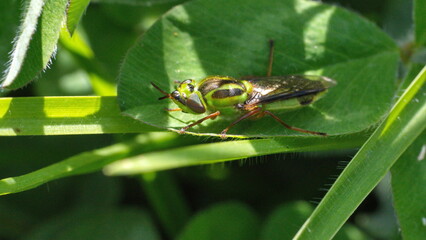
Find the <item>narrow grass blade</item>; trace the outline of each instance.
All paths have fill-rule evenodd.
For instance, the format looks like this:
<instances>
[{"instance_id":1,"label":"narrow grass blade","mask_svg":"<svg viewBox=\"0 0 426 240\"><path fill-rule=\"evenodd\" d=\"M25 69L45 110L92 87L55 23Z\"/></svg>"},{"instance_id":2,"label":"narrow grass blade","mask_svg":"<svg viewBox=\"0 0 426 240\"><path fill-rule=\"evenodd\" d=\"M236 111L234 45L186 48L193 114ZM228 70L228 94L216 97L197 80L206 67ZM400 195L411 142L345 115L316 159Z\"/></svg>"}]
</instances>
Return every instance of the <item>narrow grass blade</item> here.
<instances>
[{"instance_id":1,"label":"narrow grass blade","mask_svg":"<svg viewBox=\"0 0 426 240\"><path fill-rule=\"evenodd\" d=\"M401 230L402 235L404 240L426 239L426 203L425 205L426 196L426 132L423 132L423 135L417 138L417 139L391 169L392 177L392 185L394 204Z\"/></svg>"},{"instance_id":2,"label":"narrow grass blade","mask_svg":"<svg viewBox=\"0 0 426 240\"><path fill-rule=\"evenodd\" d=\"M215 143L203 144L164 151L148 153L114 162L104 168L104 173L108 175L125 175L143 173L169 169L188 166L216 163L242 159L262 155L286 152L298 152L315 151L359 147L366 138L361 134L356 135L350 135L339 137L331 137L327 138L319 137L286 137L275 139L266 139L248 140L232 141Z\"/></svg>"},{"instance_id":3,"label":"narrow grass blade","mask_svg":"<svg viewBox=\"0 0 426 240\"><path fill-rule=\"evenodd\" d=\"M310 217L298 232L294 239L331 239L343 224L385 175L396 161L410 145L425 129L426 115L426 97L424 84L426 79L426 66L410 85L395 105L388 116L376 130L360 150L343 172Z\"/></svg>"},{"instance_id":4,"label":"narrow grass blade","mask_svg":"<svg viewBox=\"0 0 426 240\"><path fill-rule=\"evenodd\" d=\"M53 180L69 176L97 171L109 163L132 154L135 154L147 151L152 151L166 148L177 145L176 140L177 135L173 133L151 133L146 135L140 135L133 140L128 142L120 143L96 150L82 153L52 165L24 175L16 177L10 177L0 180L0 195L15 193L31 189ZM189 141L181 141L177 144L179 145Z\"/></svg>"},{"instance_id":5,"label":"narrow grass blade","mask_svg":"<svg viewBox=\"0 0 426 240\"><path fill-rule=\"evenodd\" d=\"M134 120L121 115L115 97L103 97L96 96L92 97L40 97L18 98L0 98L0 136L31 135L64 135L87 134L124 133L153 131L154 128Z\"/></svg>"}]
</instances>

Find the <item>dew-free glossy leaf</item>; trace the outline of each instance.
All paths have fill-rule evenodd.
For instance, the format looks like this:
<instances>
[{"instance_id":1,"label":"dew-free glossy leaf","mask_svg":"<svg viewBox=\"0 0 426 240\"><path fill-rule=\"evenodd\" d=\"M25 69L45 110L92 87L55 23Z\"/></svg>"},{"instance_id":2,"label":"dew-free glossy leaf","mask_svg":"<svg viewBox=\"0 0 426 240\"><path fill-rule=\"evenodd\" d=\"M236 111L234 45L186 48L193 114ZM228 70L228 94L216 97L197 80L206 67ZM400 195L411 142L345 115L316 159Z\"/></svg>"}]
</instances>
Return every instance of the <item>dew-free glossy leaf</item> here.
<instances>
[{"instance_id":1,"label":"dew-free glossy leaf","mask_svg":"<svg viewBox=\"0 0 426 240\"><path fill-rule=\"evenodd\" d=\"M164 112L163 107L175 108L169 100L157 100L163 95L150 85L150 81L155 83L166 91L172 91L175 80L200 79L210 75L249 76L265 76L268 59L268 39L274 39L276 44L273 75L304 74L314 74L328 76L339 82L336 87L331 88L327 95L312 106L289 112L276 113L279 117L291 125L315 131L321 131L330 134L340 134L358 132L371 126L381 119L388 109L394 93L398 51L392 40L371 23L353 13L337 7L309 1L293 0L278 1L232 0L220 0L216 1L196 0L176 7L165 15L151 28L128 54L123 65L119 79L118 95L120 107L125 114L146 123L164 128L180 128L201 117L200 116L176 112ZM244 121L238 124L229 131L228 135L263 136L301 135L300 133L287 130L270 118L266 117L256 121ZM210 120L190 130L195 132L216 134L229 125L232 119Z\"/></svg>"}]
</instances>

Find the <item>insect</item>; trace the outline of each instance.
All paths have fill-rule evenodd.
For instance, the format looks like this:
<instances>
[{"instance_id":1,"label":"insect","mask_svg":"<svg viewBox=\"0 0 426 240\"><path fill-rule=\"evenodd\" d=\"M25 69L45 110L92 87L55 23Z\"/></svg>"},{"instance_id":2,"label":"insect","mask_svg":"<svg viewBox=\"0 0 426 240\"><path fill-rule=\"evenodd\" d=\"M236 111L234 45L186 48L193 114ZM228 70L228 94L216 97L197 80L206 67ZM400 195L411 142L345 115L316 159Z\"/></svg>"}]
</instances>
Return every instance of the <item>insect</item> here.
<instances>
[{"instance_id":1,"label":"insect","mask_svg":"<svg viewBox=\"0 0 426 240\"><path fill-rule=\"evenodd\" d=\"M226 138L226 135L230 128L244 119L251 118L257 119L267 115L271 117L288 129L310 134L326 136L326 133L311 131L291 126L287 124L270 111L279 110L290 109L308 105L319 99L328 89L336 84L335 80L322 76L298 75L276 76L271 76L274 51L274 41L270 40L269 62L266 77L248 77L244 79L238 79L226 76L210 76L203 79L198 83L194 80L190 79L179 82L176 90L171 93L166 92L152 82L150 83L165 96L159 98L159 100L170 98L179 108L165 110L169 111L180 111L190 114L204 114L208 113L208 115L180 129L180 133L184 133L188 129L201 123L208 119L214 119L219 116L226 115L234 115L239 114L240 116L221 132L221 138Z\"/></svg>"}]
</instances>

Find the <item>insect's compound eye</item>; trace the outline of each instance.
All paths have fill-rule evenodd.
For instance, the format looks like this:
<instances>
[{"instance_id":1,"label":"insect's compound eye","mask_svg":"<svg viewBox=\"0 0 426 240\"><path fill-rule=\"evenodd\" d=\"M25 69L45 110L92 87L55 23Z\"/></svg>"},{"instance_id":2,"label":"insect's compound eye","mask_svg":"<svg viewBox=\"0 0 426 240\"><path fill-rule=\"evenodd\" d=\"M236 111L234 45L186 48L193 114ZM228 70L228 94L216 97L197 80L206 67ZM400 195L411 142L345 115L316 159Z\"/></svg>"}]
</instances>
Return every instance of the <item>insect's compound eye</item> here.
<instances>
[{"instance_id":1,"label":"insect's compound eye","mask_svg":"<svg viewBox=\"0 0 426 240\"><path fill-rule=\"evenodd\" d=\"M180 97L180 95L179 91L173 91L171 94L172 98L176 99L177 101Z\"/></svg>"},{"instance_id":2,"label":"insect's compound eye","mask_svg":"<svg viewBox=\"0 0 426 240\"><path fill-rule=\"evenodd\" d=\"M194 85L190 84L188 84L187 87L188 89L191 93L194 92L194 87L195 89Z\"/></svg>"},{"instance_id":3,"label":"insect's compound eye","mask_svg":"<svg viewBox=\"0 0 426 240\"><path fill-rule=\"evenodd\" d=\"M188 84L192 83L192 79L188 79L184 80L181 84Z\"/></svg>"},{"instance_id":4,"label":"insect's compound eye","mask_svg":"<svg viewBox=\"0 0 426 240\"><path fill-rule=\"evenodd\" d=\"M192 79L188 79L183 81L182 81L179 86L180 87L185 86L183 85L191 84L193 80Z\"/></svg>"},{"instance_id":5,"label":"insect's compound eye","mask_svg":"<svg viewBox=\"0 0 426 240\"><path fill-rule=\"evenodd\" d=\"M173 91L171 94L171 97L178 102L184 105L186 105L186 101L185 98L187 97L182 95L178 92L180 91L175 90L177 91Z\"/></svg>"}]
</instances>

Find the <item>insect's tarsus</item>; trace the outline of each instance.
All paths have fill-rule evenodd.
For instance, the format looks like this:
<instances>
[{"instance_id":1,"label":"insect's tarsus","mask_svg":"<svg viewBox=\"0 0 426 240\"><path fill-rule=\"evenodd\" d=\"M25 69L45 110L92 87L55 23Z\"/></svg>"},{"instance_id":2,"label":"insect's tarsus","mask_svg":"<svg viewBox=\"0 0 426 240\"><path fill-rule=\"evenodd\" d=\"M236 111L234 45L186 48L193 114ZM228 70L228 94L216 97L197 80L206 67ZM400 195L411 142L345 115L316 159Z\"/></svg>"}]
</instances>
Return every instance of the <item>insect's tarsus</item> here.
<instances>
[{"instance_id":1,"label":"insect's tarsus","mask_svg":"<svg viewBox=\"0 0 426 240\"><path fill-rule=\"evenodd\" d=\"M282 120L278 117L269 111L265 110L263 113L268 115L275 119L278 122L288 129L296 131L310 134L323 136L327 136L327 134L322 132L317 132L308 130L295 127L289 125Z\"/></svg>"}]
</instances>

